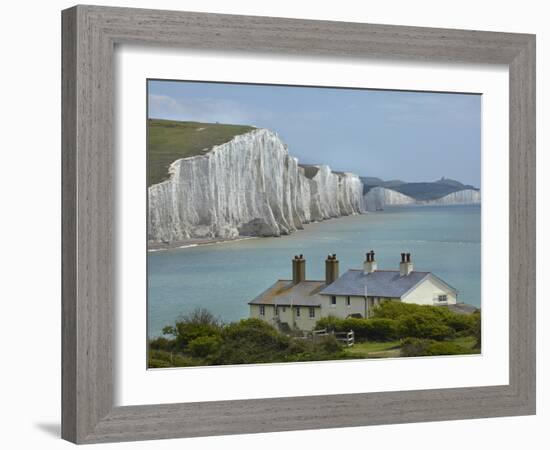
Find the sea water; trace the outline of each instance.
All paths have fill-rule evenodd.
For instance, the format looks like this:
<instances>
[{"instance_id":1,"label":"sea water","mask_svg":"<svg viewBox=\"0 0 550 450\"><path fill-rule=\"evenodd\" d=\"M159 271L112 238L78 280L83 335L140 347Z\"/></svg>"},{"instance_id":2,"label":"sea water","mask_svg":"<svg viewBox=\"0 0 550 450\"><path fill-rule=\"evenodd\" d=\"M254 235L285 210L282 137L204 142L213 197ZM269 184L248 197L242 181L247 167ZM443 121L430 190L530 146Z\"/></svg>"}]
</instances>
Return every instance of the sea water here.
<instances>
[{"instance_id":1,"label":"sea water","mask_svg":"<svg viewBox=\"0 0 550 450\"><path fill-rule=\"evenodd\" d=\"M367 251L374 250L379 269L398 269L401 252L410 253L415 270L432 272L460 291L457 300L477 306L481 306L481 209L479 205L454 205L450 206L412 206L388 207L383 211L344 217L306 225L304 229L280 238L260 238L152 252L148 252L148 333L150 337L159 336L164 326L173 324L177 318L199 307L206 308L226 323L248 317L249 308L247 303L279 279L292 279L291 260L296 254L303 254L306 259L306 279L324 280L326 255L336 253L340 264L340 274L351 268L361 268Z\"/></svg>"}]
</instances>

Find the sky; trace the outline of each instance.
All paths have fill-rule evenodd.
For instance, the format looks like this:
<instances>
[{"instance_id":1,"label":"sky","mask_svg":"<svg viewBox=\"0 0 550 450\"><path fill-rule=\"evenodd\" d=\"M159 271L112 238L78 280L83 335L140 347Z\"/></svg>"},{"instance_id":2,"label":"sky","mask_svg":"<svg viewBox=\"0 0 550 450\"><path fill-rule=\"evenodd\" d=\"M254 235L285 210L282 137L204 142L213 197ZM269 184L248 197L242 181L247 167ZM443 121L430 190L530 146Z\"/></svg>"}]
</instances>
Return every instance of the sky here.
<instances>
[{"instance_id":1,"label":"sky","mask_svg":"<svg viewBox=\"0 0 550 450\"><path fill-rule=\"evenodd\" d=\"M349 171L362 176L376 176L385 180L398 179L410 182L434 181L443 177L456 179L466 184L480 187L481 145L481 96L476 94L434 93L402 91L261 85L153 80L148 81L148 117L176 120L250 125L275 131L288 146L289 153L305 164L327 164L334 170Z\"/></svg>"}]
</instances>

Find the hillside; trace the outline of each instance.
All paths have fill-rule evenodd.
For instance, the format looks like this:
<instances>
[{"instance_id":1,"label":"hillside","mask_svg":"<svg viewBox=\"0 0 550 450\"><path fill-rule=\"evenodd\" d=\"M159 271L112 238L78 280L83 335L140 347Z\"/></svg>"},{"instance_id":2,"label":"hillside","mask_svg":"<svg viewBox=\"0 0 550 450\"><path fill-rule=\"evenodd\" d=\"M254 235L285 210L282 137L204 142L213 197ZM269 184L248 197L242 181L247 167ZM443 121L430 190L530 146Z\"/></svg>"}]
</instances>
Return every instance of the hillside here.
<instances>
[{"instance_id":1,"label":"hillside","mask_svg":"<svg viewBox=\"0 0 550 450\"><path fill-rule=\"evenodd\" d=\"M363 193L365 194L371 190L372 188L379 187L394 188L403 184L407 184L401 180L391 180L385 181L380 178L376 177L360 177L363 184Z\"/></svg>"},{"instance_id":2,"label":"hillside","mask_svg":"<svg viewBox=\"0 0 550 450\"><path fill-rule=\"evenodd\" d=\"M213 146L224 144L237 136L251 131L255 127L248 126L212 123L184 122L156 119L147 119L147 187L168 179L168 169L171 163L179 159L204 154Z\"/></svg>"},{"instance_id":3,"label":"hillside","mask_svg":"<svg viewBox=\"0 0 550 450\"><path fill-rule=\"evenodd\" d=\"M443 177L441 179L436 181L435 183L442 184L454 187L460 190L469 189L476 189L474 186L470 185L465 185L459 181Z\"/></svg>"},{"instance_id":4,"label":"hillside","mask_svg":"<svg viewBox=\"0 0 550 450\"><path fill-rule=\"evenodd\" d=\"M459 191L466 190L479 190L471 185L465 185L459 181L443 178L433 182L414 182L410 183L399 180L395 180L385 181L379 178L373 177L360 177L364 184L364 194L368 193L372 188L379 187L389 188L397 192L413 198L418 201L429 201L439 199Z\"/></svg>"},{"instance_id":5,"label":"hillside","mask_svg":"<svg viewBox=\"0 0 550 450\"><path fill-rule=\"evenodd\" d=\"M432 200L443 197L461 189L456 187L436 182L419 182L417 183L408 183L398 186L392 188L396 191L419 200Z\"/></svg>"}]
</instances>

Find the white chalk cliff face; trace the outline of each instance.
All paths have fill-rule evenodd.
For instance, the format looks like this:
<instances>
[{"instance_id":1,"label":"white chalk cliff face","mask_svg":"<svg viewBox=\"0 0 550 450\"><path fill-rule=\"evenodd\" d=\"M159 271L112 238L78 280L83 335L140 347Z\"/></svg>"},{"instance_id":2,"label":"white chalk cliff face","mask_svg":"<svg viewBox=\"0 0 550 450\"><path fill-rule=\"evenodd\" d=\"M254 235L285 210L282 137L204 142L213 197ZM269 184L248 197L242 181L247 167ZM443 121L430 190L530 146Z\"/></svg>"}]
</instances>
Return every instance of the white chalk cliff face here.
<instances>
[{"instance_id":1,"label":"white chalk cliff face","mask_svg":"<svg viewBox=\"0 0 550 450\"><path fill-rule=\"evenodd\" d=\"M471 189L465 189L447 195L438 199L432 200L428 203L433 204L440 204L444 205L449 204L472 204L481 203L481 192L477 190Z\"/></svg>"},{"instance_id":2,"label":"white chalk cliff face","mask_svg":"<svg viewBox=\"0 0 550 450\"><path fill-rule=\"evenodd\" d=\"M416 199L391 189L380 187L376 187L369 190L364 196L364 204L363 206L366 211L374 211L382 209L387 205L399 205L412 204L416 203Z\"/></svg>"},{"instance_id":3,"label":"white chalk cliff face","mask_svg":"<svg viewBox=\"0 0 550 450\"><path fill-rule=\"evenodd\" d=\"M196 238L235 238L239 236L280 236L302 228L304 223L362 212L362 184L358 176L348 173L334 174L328 166L317 166L319 170L311 179L305 176L304 169L298 166L298 160L288 154L288 149L275 133L265 129L259 129L237 136L227 143L212 148L207 154L176 160L170 165L170 179L148 187L148 240L155 242L166 242Z\"/></svg>"},{"instance_id":4,"label":"white chalk cliff face","mask_svg":"<svg viewBox=\"0 0 550 450\"><path fill-rule=\"evenodd\" d=\"M411 197L388 188L380 187L376 187L368 191L363 197L363 207L365 211L374 211L382 209L388 205L406 205L410 204L431 205L475 204L481 203L481 192L473 189L466 189L458 191L437 199L424 201L417 200Z\"/></svg>"}]
</instances>

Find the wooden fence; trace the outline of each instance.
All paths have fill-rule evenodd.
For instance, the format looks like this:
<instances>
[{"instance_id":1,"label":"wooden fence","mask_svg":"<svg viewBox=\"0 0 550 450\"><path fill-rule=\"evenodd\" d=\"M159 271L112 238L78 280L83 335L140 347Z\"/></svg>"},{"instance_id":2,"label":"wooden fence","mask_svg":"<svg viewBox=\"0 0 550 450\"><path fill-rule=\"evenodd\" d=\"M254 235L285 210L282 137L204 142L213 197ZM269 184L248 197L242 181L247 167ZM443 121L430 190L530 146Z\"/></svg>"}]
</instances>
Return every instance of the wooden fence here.
<instances>
[{"instance_id":1,"label":"wooden fence","mask_svg":"<svg viewBox=\"0 0 550 450\"><path fill-rule=\"evenodd\" d=\"M320 337L333 336L340 342L349 347L353 346L355 341L354 338L354 333L353 329L348 332L338 332L330 331L330 332L326 329L322 329L320 330L313 330L310 336L306 336L314 339Z\"/></svg>"}]
</instances>

